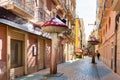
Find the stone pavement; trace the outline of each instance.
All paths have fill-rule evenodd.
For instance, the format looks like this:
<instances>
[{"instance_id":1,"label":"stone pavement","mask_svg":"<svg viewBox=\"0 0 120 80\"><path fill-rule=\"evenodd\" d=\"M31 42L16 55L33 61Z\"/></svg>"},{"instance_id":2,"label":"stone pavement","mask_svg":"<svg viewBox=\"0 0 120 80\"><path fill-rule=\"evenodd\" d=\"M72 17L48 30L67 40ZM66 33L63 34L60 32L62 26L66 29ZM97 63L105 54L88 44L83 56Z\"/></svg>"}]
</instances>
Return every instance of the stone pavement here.
<instances>
[{"instance_id":1,"label":"stone pavement","mask_svg":"<svg viewBox=\"0 0 120 80\"><path fill-rule=\"evenodd\" d=\"M86 57L83 59L72 61L71 61L64 63L58 65L58 74L50 76L51 75L46 75L49 73L49 69L40 70L39 72L25 76L19 78L13 79L16 80L120 80L120 76L119 76L112 71L100 61L96 61L96 64L92 64L91 62L91 58L87 57Z\"/></svg>"}]
</instances>

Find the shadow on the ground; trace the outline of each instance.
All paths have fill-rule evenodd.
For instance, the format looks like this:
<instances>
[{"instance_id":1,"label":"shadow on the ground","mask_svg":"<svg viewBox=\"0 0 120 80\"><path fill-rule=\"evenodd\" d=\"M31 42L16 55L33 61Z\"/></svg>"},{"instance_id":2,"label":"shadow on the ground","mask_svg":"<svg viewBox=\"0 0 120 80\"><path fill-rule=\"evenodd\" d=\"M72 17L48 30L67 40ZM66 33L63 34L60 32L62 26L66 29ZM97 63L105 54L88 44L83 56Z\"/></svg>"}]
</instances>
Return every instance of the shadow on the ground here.
<instances>
[{"instance_id":1,"label":"shadow on the ground","mask_svg":"<svg viewBox=\"0 0 120 80\"><path fill-rule=\"evenodd\" d=\"M110 70L107 68L103 66L97 66L97 64L92 64L91 62L87 63L89 62L86 63L82 65L78 68L75 70L78 71L78 72L93 78L101 78L109 74L110 72L111 74L111 70Z\"/></svg>"},{"instance_id":2,"label":"shadow on the ground","mask_svg":"<svg viewBox=\"0 0 120 80\"><path fill-rule=\"evenodd\" d=\"M16 80L69 80L67 77L62 74L60 75L54 75L54 76L46 74L31 74L33 75L24 76L19 78L13 79Z\"/></svg>"}]
</instances>

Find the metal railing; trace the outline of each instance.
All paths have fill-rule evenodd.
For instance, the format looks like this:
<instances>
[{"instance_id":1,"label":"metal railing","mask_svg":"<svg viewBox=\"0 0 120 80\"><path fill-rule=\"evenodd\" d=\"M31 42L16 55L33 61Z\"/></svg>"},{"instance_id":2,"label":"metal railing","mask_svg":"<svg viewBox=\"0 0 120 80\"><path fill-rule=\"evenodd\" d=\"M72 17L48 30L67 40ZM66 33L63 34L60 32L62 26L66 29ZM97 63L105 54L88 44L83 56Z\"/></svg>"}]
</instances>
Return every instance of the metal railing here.
<instances>
[{"instance_id":1,"label":"metal railing","mask_svg":"<svg viewBox=\"0 0 120 80\"><path fill-rule=\"evenodd\" d=\"M104 11L105 9L106 8L110 8L112 5L114 1L115 0L105 0L104 5Z\"/></svg>"},{"instance_id":2,"label":"metal railing","mask_svg":"<svg viewBox=\"0 0 120 80\"><path fill-rule=\"evenodd\" d=\"M21 1L23 0L9 0L7 1L2 1L1 0L0 5L4 5L2 6L9 4L15 5L16 6L20 8L25 11L28 11L26 12L30 14L30 15L34 16L34 10L32 9L35 9L31 6L26 5ZM33 3L32 2L32 4L33 4Z\"/></svg>"},{"instance_id":3,"label":"metal railing","mask_svg":"<svg viewBox=\"0 0 120 80\"><path fill-rule=\"evenodd\" d=\"M72 9L71 5L66 5L65 7L74 17L75 13Z\"/></svg>"},{"instance_id":4,"label":"metal railing","mask_svg":"<svg viewBox=\"0 0 120 80\"><path fill-rule=\"evenodd\" d=\"M104 11L107 7L107 1L109 0L105 0L104 5Z\"/></svg>"},{"instance_id":5,"label":"metal railing","mask_svg":"<svg viewBox=\"0 0 120 80\"><path fill-rule=\"evenodd\" d=\"M66 11L67 11L66 4L64 1L59 0L60 4L61 6L62 4L62 8Z\"/></svg>"},{"instance_id":6,"label":"metal railing","mask_svg":"<svg viewBox=\"0 0 120 80\"><path fill-rule=\"evenodd\" d=\"M115 0L113 0L112 1L111 0L112 6Z\"/></svg>"},{"instance_id":7,"label":"metal railing","mask_svg":"<svg viewBox=\"0 0 120 80\"><path fill-rule=\"evenodd\" d=\"M39 20L43 22L44 22L50 19L52 17L42 8L40 8L39 13L40 17L39 15Z\"/></svg>"}]
</instances>

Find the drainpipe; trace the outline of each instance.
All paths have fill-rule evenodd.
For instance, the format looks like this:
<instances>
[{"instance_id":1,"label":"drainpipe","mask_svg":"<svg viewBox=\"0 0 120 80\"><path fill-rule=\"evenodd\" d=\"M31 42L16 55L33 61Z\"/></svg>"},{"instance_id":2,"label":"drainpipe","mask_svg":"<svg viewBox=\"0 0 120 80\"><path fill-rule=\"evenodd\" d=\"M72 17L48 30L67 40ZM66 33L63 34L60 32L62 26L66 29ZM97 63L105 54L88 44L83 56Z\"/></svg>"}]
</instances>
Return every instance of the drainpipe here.
<instances>
[{"instance_id":1,"label":"drainpipe","mask_svg":"<svg viewBox=\"0 0 120 80\"><path fill-rule=\"evenodd\" d=\"M114 72L116 72L116 62L117 58L116 60L117 52L117 23L115 19L115 57L114 61L115 59L114 68Z\"/></svg>"}]
</instances>

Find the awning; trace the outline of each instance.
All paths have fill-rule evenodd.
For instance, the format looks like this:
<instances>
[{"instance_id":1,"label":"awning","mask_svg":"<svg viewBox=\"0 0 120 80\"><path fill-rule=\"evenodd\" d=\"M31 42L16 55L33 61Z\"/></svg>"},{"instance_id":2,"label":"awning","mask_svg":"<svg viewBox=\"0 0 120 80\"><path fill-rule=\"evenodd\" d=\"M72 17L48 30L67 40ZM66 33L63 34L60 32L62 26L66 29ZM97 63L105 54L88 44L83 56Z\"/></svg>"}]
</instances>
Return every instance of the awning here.
<instances>
[{"instance_id":1,"label":"awning","mask_svg":"<svg viewBox=\"0 0 120 80\"><path fill-rule=\"evenodd\" d=\"M51 37L49 33L44 32L40 29L36 27L37 28L32 28L35 27L31 25L33 24L29 24L28 22L29 26L24 26L28 24L25 24L21 25L23 24L18 24L8 20L0 18L0 23L8 25L8 26L16 28L30 33L41 36L46 38L51 39Z\"/></svg>"}]
</instances>

